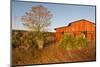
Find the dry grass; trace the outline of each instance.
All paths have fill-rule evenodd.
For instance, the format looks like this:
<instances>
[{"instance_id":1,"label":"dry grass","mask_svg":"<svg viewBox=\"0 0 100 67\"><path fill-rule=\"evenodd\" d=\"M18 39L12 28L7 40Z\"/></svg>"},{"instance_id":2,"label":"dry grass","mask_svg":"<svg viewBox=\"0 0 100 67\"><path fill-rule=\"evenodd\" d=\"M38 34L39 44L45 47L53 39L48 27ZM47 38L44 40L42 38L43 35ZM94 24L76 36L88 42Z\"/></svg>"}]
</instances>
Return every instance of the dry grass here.
<instances>
[{"instance_id":1,"label":"dry grass","mask_svg":"<svg viewBox=\"0 0 100 67\"><path fill-rule=\"evenodd\" d=\"M14 49L13 51L14 55L13 53L13 60L14 58L13 63L14 64L22 65L27 64L39 64L54 63L69 62L85 61L91 61L96 60L95 45L93 44L89 44L89 47L84 49L78 50L68 50L70 51L59 48L59 45L54 43L54 44L48 46L48 47L41 49L43 50L33 49L36 51L31 50L33 51L29 50L27 51L21 50L20 51L18 47L18 49Z\"/></svg>"}]
</instances>

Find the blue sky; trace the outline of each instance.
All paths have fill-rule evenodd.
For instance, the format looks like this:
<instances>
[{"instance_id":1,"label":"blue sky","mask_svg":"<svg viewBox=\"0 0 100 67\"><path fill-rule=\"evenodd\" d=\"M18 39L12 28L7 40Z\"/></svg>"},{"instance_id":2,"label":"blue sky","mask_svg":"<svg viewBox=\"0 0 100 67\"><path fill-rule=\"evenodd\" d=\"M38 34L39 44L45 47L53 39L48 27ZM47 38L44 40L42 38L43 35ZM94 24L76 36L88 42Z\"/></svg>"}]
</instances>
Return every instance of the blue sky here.
<instances>
[{"instance_id":1,"label":"blue sky","mask_svg":"<svg viewBox=\"0 0 100 67\"><path fill-rule=\"evenodd\" d=\"M12 29L23 30L24 28L24 30L28 28L24 27L22 23L20 18L24 15L25 15L25 12L29 11L29 9L30 11L32 6L41 5L47 8L48 8L49 12L50 10L53 15L52 19L51 20L51 25L50 25L48 30L53 32L54 31L54 27L55 28L68 25L70 23L77 20L84 19L91 21L95 23L95 6L83 6L81 5L80 7L80 5L62 4L46 3L43 3L29 2L12 1Z\"/></svg>"}]
</instances>

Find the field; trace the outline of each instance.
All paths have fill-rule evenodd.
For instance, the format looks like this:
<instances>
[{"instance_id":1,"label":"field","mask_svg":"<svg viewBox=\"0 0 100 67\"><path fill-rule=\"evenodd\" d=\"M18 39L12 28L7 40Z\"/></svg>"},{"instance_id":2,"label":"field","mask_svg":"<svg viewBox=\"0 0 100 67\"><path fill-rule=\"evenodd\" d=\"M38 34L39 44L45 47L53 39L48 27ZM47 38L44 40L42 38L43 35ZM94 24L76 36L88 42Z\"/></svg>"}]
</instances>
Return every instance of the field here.
<instances>
[{"instance_id":1,"label":"field","mask_svg":"<svg viewBox=\"0 0 100 67\"><path fill-rule=\"evenodd\" d=\"M60 47L59 42L55 41L55 33L50 32L46 32L44 33L46 37L44 47L42 49L38 49L37 45L34 42L34 38L31 36L35 36L33 32L25 31L20 31L16 30L18 31L13 30L12 33L12 64L15 65L20 65L35 64L41 64L56 63L71 62L89 61L95 61L96 59L96 45L94 41L92 42L88 42L88 46L86 48L78 49L70 50L66 50ZM25 38L22 37L25 35L26 32L28 36ZM25 43L23 42L26 41ZM15 39L16 38L18 39Z\"/></svg>"}]
</instances>

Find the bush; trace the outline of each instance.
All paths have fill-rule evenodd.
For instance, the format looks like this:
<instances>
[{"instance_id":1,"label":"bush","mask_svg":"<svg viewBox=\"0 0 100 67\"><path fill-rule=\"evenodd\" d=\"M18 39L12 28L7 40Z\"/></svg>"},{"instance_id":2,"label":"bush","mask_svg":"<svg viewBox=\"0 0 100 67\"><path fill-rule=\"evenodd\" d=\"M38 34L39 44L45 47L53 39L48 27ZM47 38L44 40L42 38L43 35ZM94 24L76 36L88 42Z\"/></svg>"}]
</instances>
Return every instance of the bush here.
<instances>
[{"instance_id":1,"label":"bush","mask_svg":"<svg viewBox=\"0 0 100 67\"><path fill-rule=\"evenodd\" d=\"M80 35L80 36L76 38L75 45L77 45L78 50L79 49L84 48L88 46L88 42L86 38L85 38L83 34Z\"/></svg>"},{"instance_id":2,"label":"bush","mask_svg":"<svg viewBox=\"0 0 100 67\"><path fill-rule=\"evenodd\" d=\"M63 48L68 50L73 49L73 44L74 46L73 42L74 44L75 40L74 36L70 35L72 34L67 34L65 33L62 37L60 41L60 46Z\"/></svg>"},{"instance_id":3,"label":"bush","mask_svg":"<svg viewBox=\"0 0 100 67\"><path fill-rule=\"evenodd\" d=\"M83 48L88 46L88 43L86 38L84 38L81 34L79 37L75 37L71 34L69 34L65 33L62 37L59 43L60 47L61 47L67 50L78 49Z\"/></svg>"},{"instance_id":4,"label":"bush","mask_svg":"<svg viewBox=\"0 0 100 67\"><path fill-rule=\"evenodd\" d=\"M20 39L17 32L13 32L12 35L12 47L15 48L19 46L20 44Z\"/></svg>"},{"instance_id":5,"label":"bush","mask_svg":"<svg viewBox=\"0 0 100 67\"><path fill-rule=\"evenodd\" d=\"M21 31L13 31L12 36L12 47L14 48L18 47L23 46L27 48L31 47L32 46L36 46L36 43L34 39L35 35L33 32L29 32Z\"/></svg>"},{"instance_id":6,"label":"bush","mask_svg":"<svg viewBox=\"0 0 100 67\"><path fill-rule=\"evenodd\" d=\"M42 49L44 45L44 40L45 38L43 34L44 33L38 32L35 38L35 41L39 49Z\"/></svg>"},{"instance_id":7,"label":"bush","mask_svg":"<svg viewBox=\"0 0 100 67\"><path fill-rule=\"evenodd\" d=\"M48 42L47 37L48 37L47 33L40 32L36 32L30 31L32 32L28 31L22 31L16 30L18 31L14 30L12 33L12 47L14 48L18 47L23 46L27 48L33 47L37 47L41 49L42 48L44 47L44 43L45 44Z\"/></svg>"}]
</instances>

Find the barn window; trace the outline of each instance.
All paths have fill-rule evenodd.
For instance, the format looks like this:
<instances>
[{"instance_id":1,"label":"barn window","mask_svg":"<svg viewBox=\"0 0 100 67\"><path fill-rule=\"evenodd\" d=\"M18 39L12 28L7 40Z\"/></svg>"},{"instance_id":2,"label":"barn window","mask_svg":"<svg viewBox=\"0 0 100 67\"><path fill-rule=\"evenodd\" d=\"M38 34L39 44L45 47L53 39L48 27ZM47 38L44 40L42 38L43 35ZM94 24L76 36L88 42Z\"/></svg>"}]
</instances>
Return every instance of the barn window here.
<instances>
[{"instance_id":1,"label":"barn window","mask_svg":"<svg viewBox=\"0 0 100 67\"><path fill-rule=\"evenodd\" d=\"M87 37L87 32L85 31L81 33L85 34L84 35L84 37Z\"/></svg>"},{"instance_id":2,"label":"barn window","mask_svg":"<svg viewBox=\"0 0 100 67\"><path fill-rule=\"evenodd\" d=\"M62 32L62 36L64 33L65 32Z\"/></svg>"}]
</instances>

